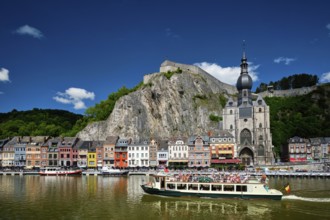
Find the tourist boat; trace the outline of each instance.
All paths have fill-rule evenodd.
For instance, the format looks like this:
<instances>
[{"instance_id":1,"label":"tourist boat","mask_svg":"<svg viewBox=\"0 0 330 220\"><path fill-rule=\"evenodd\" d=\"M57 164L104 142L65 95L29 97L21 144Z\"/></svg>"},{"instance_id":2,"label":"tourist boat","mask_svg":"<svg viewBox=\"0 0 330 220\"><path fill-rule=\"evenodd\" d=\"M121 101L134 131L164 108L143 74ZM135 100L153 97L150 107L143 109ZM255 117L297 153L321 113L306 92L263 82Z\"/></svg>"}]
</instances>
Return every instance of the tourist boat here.
<instances>
[{"instance_id":1,"label":"tourist boat","mask_svg":"<svg viewBox=\"0 0 330 220\"><path fill-rule=\"evenodd\" d=\"M46 176L67 176L76 175L80 175L82 174L82 170L78 169L73 169L75 170L70 169L66 170L59 167L48 167L44 168L39 171L39 175Z\"/></svg>"},{"instance_id":2,"label":"tourist boat","mask_svg":"<svg viewBox=\"0 0 330 220\"><path fill-rule=\"evenodd\" d=\"M101 175L116 176L127 176L129 172L128 170L123 170L117 169L110 167L105 166L103 167L102 167L101 171Z\"/></svg>"},{"instance_id":3,"label":"tourist boat","mask_svg":"<svg viewBox=\"0 0 330 220\"><path fill-rule=\"evenodd\" d=\"M141 186L144 191L149 194L153 194L165 196L172 196L176 197L187 196L211 198L228 198L251 199L264 199L281 200L283 194L281 191L274 189L270 189L267 184L265 177L259 180L255 177L239 176L238 173L235 177L231 177L229 173L228 176L231 178L220 178L216 175L212 177L206 176L188 175L184 175L180 177L162 173L156 175L152 175L152 181L142 185Z\"/></svg>"}]
</instances>

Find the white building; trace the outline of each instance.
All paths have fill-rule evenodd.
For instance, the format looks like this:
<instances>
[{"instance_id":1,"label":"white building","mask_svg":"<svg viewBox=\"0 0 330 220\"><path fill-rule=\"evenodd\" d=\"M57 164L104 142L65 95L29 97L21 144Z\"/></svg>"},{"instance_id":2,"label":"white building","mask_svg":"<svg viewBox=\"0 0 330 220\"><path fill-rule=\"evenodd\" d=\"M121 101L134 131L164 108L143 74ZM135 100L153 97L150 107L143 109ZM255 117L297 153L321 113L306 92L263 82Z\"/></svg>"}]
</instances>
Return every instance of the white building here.
<instances>
[{"instance_id":1,"label":"white building","mask_svg":"<svg viewBox=\"0 0 330 220\"><path fill-rule=\"evenodd\" d=\"M177 138L170 141L169 140L168 147L168 161L170 168L171 166L176 167L187 167L189 158L188 157L188 149L187 138Z\"/></svg>"},{"instance_id":2,"label":"white building","mask_svg":"<svg viewBox=\"0 0 330 220\"><path fill-rule=\"evenodd\" d=\"M144 142L136 144L132 144L128 145L128 167L149 167L149 148L148 143L149 142L145 141Z\"/></svg>"},{"instance_id":3,"label":"white building","mask_svg":"<svg viewBox=\"0 0 330 220\"><path fill-rule=\"evenodd\" d=\"M241 60L241 72L236 85L238 92L238 97L237 102L230 98L223 110L223 129L229 131L235 139L237 143L237 147L236 151L238 156L242 161L243 164L249 165L258 164L258 165L271 164L274 160L272 148L272 138L270 130L269 107L259 95L256 100L253 101L251 92L252 84L252 79L248 72L248 64L245 56L245 52L243 52L243 57Z\"/></svg>"}]
</instances>

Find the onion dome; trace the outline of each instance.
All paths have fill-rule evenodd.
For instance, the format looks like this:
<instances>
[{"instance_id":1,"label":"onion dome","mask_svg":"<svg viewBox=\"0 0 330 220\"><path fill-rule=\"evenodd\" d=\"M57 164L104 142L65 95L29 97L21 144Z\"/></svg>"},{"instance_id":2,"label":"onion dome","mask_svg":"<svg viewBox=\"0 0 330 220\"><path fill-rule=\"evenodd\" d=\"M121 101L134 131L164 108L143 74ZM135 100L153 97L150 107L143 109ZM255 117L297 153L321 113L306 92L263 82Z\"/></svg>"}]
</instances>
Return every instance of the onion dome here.
<instances>
[{"instance_id":1,"label":"onion dome","mask_svg":"<svg viewBox=\"0 0 330 220\"><path fill-rule=\"evenodd\" d=\"M241 90L246 89L251 90L252 88L252 79L250 75L248 74L241 74L238 79L236 85L237 90Z\"/></svg>"},{"instance_id":2,"label":"onion dome","mask_svg":"<svg viewBox=\"0 0 330 220\"><path fill-rule=\"evenodd\" d=\"M241 66L240 64L241 69L241 73L237 81L236 86L236 87L239 91L245 89L251 90L253 84L251 76L248 73L248 65L247 60L245 56L245 52L243 52L243 58L241 60Z\"/></svg>"}]
</instances>

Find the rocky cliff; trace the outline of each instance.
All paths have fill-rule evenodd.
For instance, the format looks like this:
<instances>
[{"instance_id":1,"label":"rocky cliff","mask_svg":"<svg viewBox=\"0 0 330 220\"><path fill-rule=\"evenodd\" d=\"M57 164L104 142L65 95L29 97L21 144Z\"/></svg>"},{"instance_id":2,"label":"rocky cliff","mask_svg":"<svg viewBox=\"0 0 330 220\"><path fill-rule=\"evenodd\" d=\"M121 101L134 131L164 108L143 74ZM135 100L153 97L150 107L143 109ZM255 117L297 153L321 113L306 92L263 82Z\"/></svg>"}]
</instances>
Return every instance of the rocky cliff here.
<instances>
[{"instance_id":1,"label":"rocky cliff","mask_svg":"<svg viewBox=\"0 0 330 220\"><path fill-rule=\"evenodd\" d=\"M164 61L160 68L160 72L144 76L144 86L138 90L123 97L118 100L113 111L107 120L90 124L84 129L78 133L78 137L87 140L104 140L108 136L117 135L121 137L130 138L137 140L153 138L166 138L174 136L186 136L194 134L204 134L210 131L215 131L219 129L219 122L210 120L210 115L221 116L222 112L222 104L228 97L238 93L235 87L221 82L206 72L196 66L181 64L169 61Z\"/></svg>"}]
</instances>

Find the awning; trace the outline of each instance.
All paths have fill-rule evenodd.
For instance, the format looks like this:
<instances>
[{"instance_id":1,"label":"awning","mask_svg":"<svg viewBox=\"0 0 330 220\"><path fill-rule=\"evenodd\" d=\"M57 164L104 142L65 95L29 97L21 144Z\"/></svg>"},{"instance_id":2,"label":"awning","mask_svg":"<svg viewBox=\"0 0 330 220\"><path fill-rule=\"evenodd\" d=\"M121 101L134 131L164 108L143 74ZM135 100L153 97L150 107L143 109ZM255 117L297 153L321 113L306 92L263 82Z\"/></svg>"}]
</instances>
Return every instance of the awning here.
<instances>
[{"instance_id":1,"label":"awning","mask_svg":"<svg viewBox=\"0 0 330 220\"><path fill-rule=\"evenodd\" d=\"M211 163L216 164L237 164L241 163L241 160L239 159L213 159L212 158Z\"/></svg>"}]
</instances>

